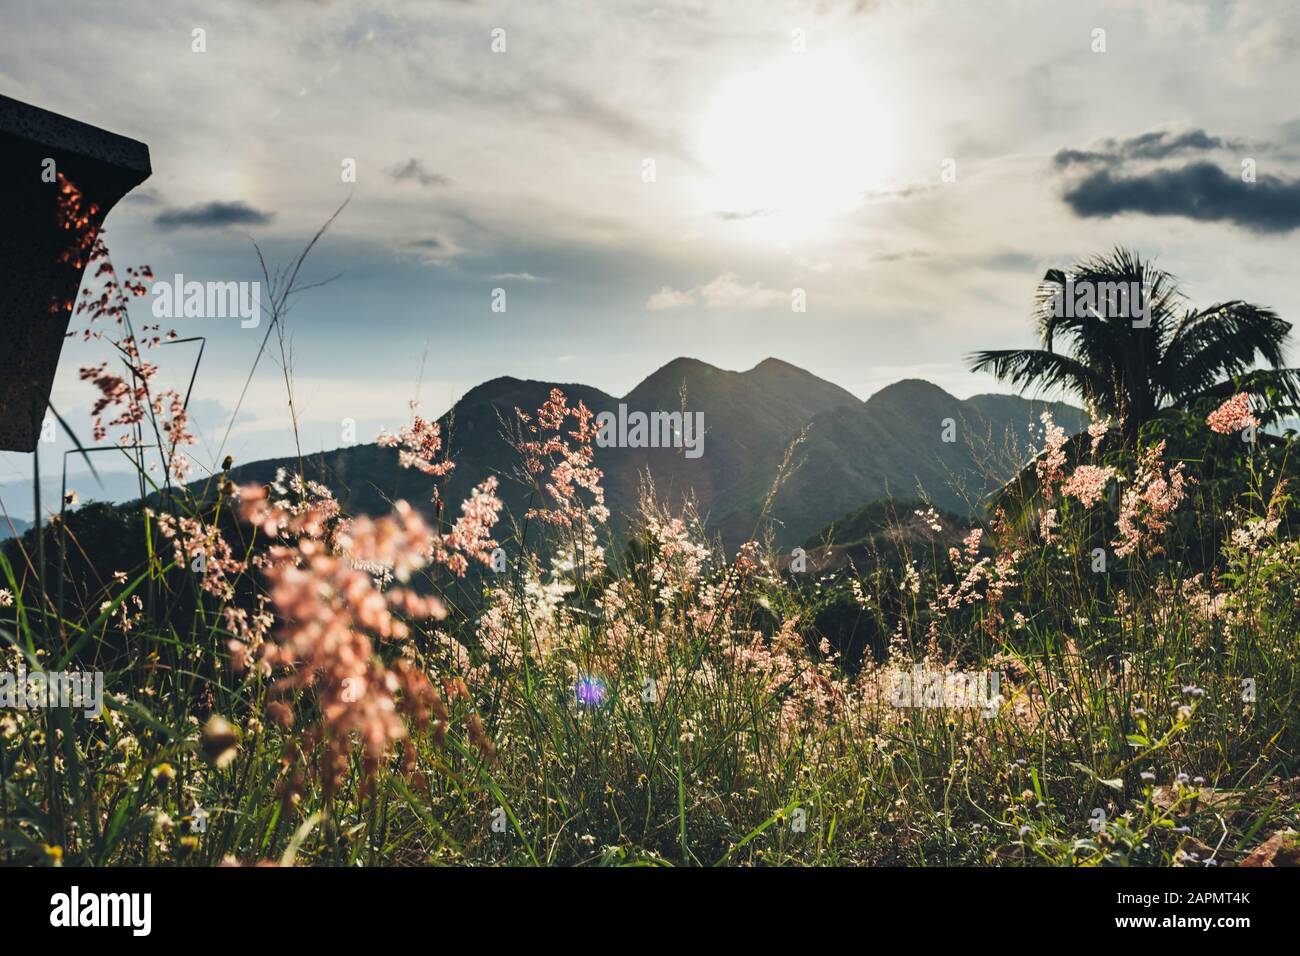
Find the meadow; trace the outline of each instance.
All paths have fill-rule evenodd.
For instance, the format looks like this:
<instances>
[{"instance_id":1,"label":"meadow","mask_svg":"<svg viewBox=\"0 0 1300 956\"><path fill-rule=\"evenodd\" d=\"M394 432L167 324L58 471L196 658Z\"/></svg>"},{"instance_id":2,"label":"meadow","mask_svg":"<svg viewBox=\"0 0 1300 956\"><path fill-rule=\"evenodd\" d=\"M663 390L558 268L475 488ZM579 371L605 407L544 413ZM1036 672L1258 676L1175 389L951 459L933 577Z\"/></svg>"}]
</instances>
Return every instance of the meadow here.
<instances>
[{"instance_id":1,"label":"meadow","mask_svg":"<svg viewBox=\"0 0 1300 956\"><path fill-rule=\"evenodd\" d=\"M100 235L84 247L104 286L85 308L127 362L127 375L89 365L81 375L98 390L96 440L111 436L138 462L152 493L138 504L61 511L3 550L0 619L6 670L103 673L102 713L56 706L0 712L0 862L45 865L898 865L1221 866L1296 861L1300 580L1293 494L1292 433L1267 432L1260 394L1243 386L1134 425L1096 413L1089 431L1073 438L1044 418L1040 447L1018 482L954 543L901 532L902 523L943 528L924 502L898 516L898 531L834 569L777 552L762 525L742 548L725 551L690 507L667 509L648 483L627 536L613 537L594 454L595 413L556 390L542 408L516 410L511 427L519 463L513 476L484 475L465 502L395 502L390 514L345 515L330 488L288 472L269 485L236 485L225 472L188 485L185 396L151 391L149 358L168 336L130 325L137 272L119 283ZM399 466L443 478L456 467L437 424L418 417L380 442L398 452ZM534 489L527 514L506 516L496 491L508 479ZM272 296L268 342L294 285ZM835 617L863 640L818 624Z\"/></svg>"}]
</instances>

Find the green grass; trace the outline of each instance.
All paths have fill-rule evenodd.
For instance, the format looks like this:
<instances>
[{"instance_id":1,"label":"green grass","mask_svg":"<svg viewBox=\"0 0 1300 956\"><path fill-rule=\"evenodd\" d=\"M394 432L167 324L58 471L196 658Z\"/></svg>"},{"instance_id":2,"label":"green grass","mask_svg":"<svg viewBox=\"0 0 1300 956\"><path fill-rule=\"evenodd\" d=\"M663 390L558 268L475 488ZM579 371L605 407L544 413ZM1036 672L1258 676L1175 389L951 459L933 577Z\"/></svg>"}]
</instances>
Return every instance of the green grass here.
<instances>
[{"instance_id":1,"label":"green grass","mask_svg":"<svg viewBox=\"0 0 1300 956\"><path fill-rule=\"evenodd\" d=\"M984 598L941 616L933 608L935 590L958 575L945 554L902 554L921 574L917 593L901 585L897 560L817 576L777 573L771 553L751 565L710 546L690 519L679 539L650 504L637 542L591 574L546 571L542 558L578 544L558 532L518 534L509 570L493 578L486 603L496 637L468 613L375 646L387 664L404 655L444 690L447 724L419 727L371 774L354 745L342 786L328 795L316 774L319 744L306 731L321 715L312 691L294 700L294 728L284 731L266 714L271 677L233 673L222 605L177 561L153 522L133 526L149 540L142 566L96 593L70 587L62 614L28 565L31 536L0 565L14 604L0 609L6 667L103 669L108 697L101 719L61 708L0 714L0 860L12 863L211 865L224 861L343 865L1168 865L1190 859L1230 866L1275 831L1295 826L1300 677L1297 543L1284 522L1255 547L1226 546L1200 584L1168 556L1140 555L1093 572L1092 548L1105 516L1066 505L1058 541L990 536L982 555L1021 547L1017 577L999 602ZM967 707L893 707L890 671L914 666L998 673L1002 698L993 717ZM856 602L863 625L888 636L888 654L843 661L813 624L828 607ZM220 767L204 756L203 727L212 713L226 717L240 733L234 759ZM1253 475L1238 504L1256 516L1287 509L1278 476ZM1198 492L1181 509L1199 525L1241 526L1245 516ZM259 573L249 569L237 579L233 603L251 608ZM584 706L574 691L581 678L603 681L603 700ZM78 549L58 546L70 528L46 528L48 560ZM467 730L471 712L480 715L492 746L476 746ZM563 585L563 599L548 611L536 595L548 585ZM236 554L257 553L262 545L248 530ZM195 829L196 806L208 814L202 833ZM457 677L469 696L445 693Z\"/></svg>"}]
</instances>

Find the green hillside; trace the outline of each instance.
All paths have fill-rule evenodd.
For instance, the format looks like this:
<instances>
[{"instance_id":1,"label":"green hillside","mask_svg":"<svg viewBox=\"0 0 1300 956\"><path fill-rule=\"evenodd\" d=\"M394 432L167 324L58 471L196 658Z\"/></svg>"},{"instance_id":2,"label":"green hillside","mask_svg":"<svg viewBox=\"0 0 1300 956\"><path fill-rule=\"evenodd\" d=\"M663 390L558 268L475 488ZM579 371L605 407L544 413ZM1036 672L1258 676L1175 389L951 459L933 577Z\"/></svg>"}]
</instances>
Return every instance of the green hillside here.
<instances>
[{"instance_id":1,"label":"green hillside","mask_svg":"<svg viewBox=\"0 0 1300 956\"><path fill-rule=\"evenodd\" d=\"M1083 428L1087 418L1070 405L1034 403L1014 396L983 395L962 401L926 381L906 380L887 387L864 402L843 389L793 365L769 358L746 372L724 370L694 359L679 358L658 369L621 399L585 385L496 378L471 390L440 420L455 471L443 480L399 468L395 451L370 444L341 448L312 457L304 463L307 476L330 485L350 513L380 513L399 497L430 511L435 484L442 481L442 499L455 505L484 477L495 474L501 481L500 495L513 516L527 509L530 491L518 478L516 456L503 434L514 426L514 408L536 411L554 386L594 411L672 411L703 412L705 429L701 456L689 459L677 448L596 448L596 464L602 468L615 531L623 531L645 475L652 479L658 496L676 505L691 496L713 531L731 548L770 530L779 547L790 548L868 502L889 498L923 498L952 513L968 516L1030 456L1029 427L1047 406L1069 432ZM268 482L279 468L297 470L294 458L247 463L231 471L235 482ZM761 520L762 507L789 444L806 430L806 438L796 451L793 471L777 494L768 520Z\"/></svg>"}]
</instances>

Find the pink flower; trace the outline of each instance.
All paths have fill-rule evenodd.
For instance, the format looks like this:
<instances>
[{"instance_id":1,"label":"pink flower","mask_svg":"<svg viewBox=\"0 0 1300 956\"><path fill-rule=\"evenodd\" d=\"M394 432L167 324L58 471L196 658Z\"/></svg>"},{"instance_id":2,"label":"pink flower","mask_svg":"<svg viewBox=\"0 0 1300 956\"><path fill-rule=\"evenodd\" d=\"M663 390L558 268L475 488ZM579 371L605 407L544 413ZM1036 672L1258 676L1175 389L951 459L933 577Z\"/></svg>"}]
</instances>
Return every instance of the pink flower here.
<instances>
[{"instance_id":1,"label":"pink flower","mask_svg":"<svg viewBox=\"0 0 1300 956\"><path fill-rule=\"evenodd\" d=\"M373 520L363 516L351 520L338 534L338 550L332 553L325 539L326 514L310 506L296 513L269 501L264 487L244 487L240 494L241 517L257 527L299 537L296 543L270 546L262 568L279 625L270 639L254 649L235 641L231 651L237 665L247 665L254 654L263 673L280 675L272 689L277 712L288 715L282 700L313 689L323 718L307 737L325 745L318 767L327 792L332 792L347 776L353 734L364 744L362 784L369 785L374 773L412 726L423 727L431 711L444 722L448 712L425 675L403 660L387 666L376 656L376 642L405 640L410 628L398 613L410 620L442 619L447 613L440 601L397 586L381 592L371 575L355 568L359 562L391 566L400 581L427 564L433 548L433 534L408 504L398 501L392 515Z\"/></svg>"},{"instance_id":2,"label":"pink flower","mask_svg":"<svg viewBox=\"0 0 1300 956\"><path fill-rule=\"evenodd\" d=\"M1079 465L1062 487L1062 493L1066 496L1073 497L1089 508L1103 497L1106 487L1115 473L1114 468L1089 465Z\"/></svg>"},{"instance_id":3,"label":"pink flower","mask_svg":"<svg viewBox=\"0 0 1300 956\"><path fill-rule=\"evenodd\" d=\"M1088 426L1088 430L1091 440L1090 453L1095 456L1101 442L1111 426L1111 421L1108 417L1106 420L1099 422L1093 422Z\"/></svg>"},{"instance_id":4,"label":"pink flower","mask_svg":"<svg viewBox=\"0 0 1300 956\"><path fill-rule=\"evenodd\" d=\"M538 413L535 424L530 416L515 408L523 431L516 448L523 458L526 474L531 475L550 475L541 485L551 503L551 507L529 509L525 517L558 527L579 529L605 523L609 516L604 490L600 483L604 473L594 466L595 415L581 401L576 407L569 407L562 391L555 387ZM574 423L565 436L563 431L565 420L572 418ZM590 505L584 502L579 491L585 491L591 499Z\"/></svg>"},{"instance_id":5,"label":"pink flower","mask_svg":"<svg viewBox=\"0 0 1300 956\"><path fill-rule=\"evenodd\" d=\"M1231 397L1211 413L1206 420L1207 425L1214 431L1221 434L1231 434L1249 427L1258 427L1259 421L1249 413L1249 394L1242 392Z\"/></svg>"},{"instance_id":6,"label":"pink flower","mask_svg":"<svg viewBox=\"0 0 1300 956\"><path fill-rule=\"evenodd\" d=\"M1058 514L1057 509L1044 510L1040 515L1039 528L1044 542L1049 544L1053 542L1055 535L1055 530L1058 525Z\"/></svg>"},{"instance_id":7,"label":"pink flower","mask_svg":"<svg viewBox=\"0 0 1300 956\"><path fill-rule=\"evenodd\" d=\"M1186 495L1187 478L1183 475L1184 463L1180 462L1165 471L1162 460L1166 442L1162 441L1140 455L1138 475L1123 494L1118 522L1119 538L1113 542L1118 557L1125 557L1145 546L1155 555L1164 551L1158 539L1168 528L1171 515Z\"/></svg>"},{"instance_id":8,"label":"pink flower","mask_svg":"<svg viewBox=\"0 0 1300 956\"><path fill-rule=\"evenodd\" d=\"M1041 416L1045 431L1045 449L1036 464L1037 474L1041 485L1043 497L1048 499L1052 496L1055 485L1061 481L1064 476L1064 466L1066 462L1066 454L1064 449L1067 439L1064 429L1055 424L1049 411L1044 411Z\"/></svg>"},{"instance_id":9,"label":"pink flower","mask_svg":"<svg viewBox=\"0 0 1300 956\"><path fill-rule=\"evenodd\" d=\"M429 422L418 416L414 416L412 424L401 428L395 436L386 432L381 433L377 442L381 447L399 447L399 463L405 468L413 468L433 476L444 476L454 468L454 463L448 461L436 462L437 457L443 445L438 422Z\"/></svg>"},{"instance_id":10,"label":"pink flower","mask_svg":"<svg viewBox=\"0 0 1300 956\"><path fill-rule=\"evenodd\" d=\"M494 495L498 485L496 477L489 477L474 489L471 497L462 503L462 514L448 534L435 540L433 558L462 577L468 567L468 559L471 558L489 567L492 563L492 554L499 544L489 534L497 522L504 503Z\"/></svg>"}]
</instances>

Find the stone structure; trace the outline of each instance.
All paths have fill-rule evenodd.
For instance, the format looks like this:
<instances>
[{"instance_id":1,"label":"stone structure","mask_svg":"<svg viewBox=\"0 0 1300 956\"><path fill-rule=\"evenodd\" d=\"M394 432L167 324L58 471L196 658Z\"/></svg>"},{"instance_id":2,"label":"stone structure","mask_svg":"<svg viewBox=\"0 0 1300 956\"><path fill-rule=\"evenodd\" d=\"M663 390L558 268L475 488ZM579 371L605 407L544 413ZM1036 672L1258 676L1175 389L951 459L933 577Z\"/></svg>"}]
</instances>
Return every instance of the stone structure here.
<instances>
[{"instance_id":1,"label":"stone structure","mask_svg":"<svg viewBox=\"0 0 1300 956\"><path fill-rule=\"evenodd\" d=\"M56 171L73 183L98 210L90 225L97 231L113 205L152 173L147 145L0 95L0 450L33 451L38 440L60 354L83 272L69 267L60 257L74 245L74 235L61 227L58 215L59 184L51 174Z\"/></svg>"}]
</instances>

